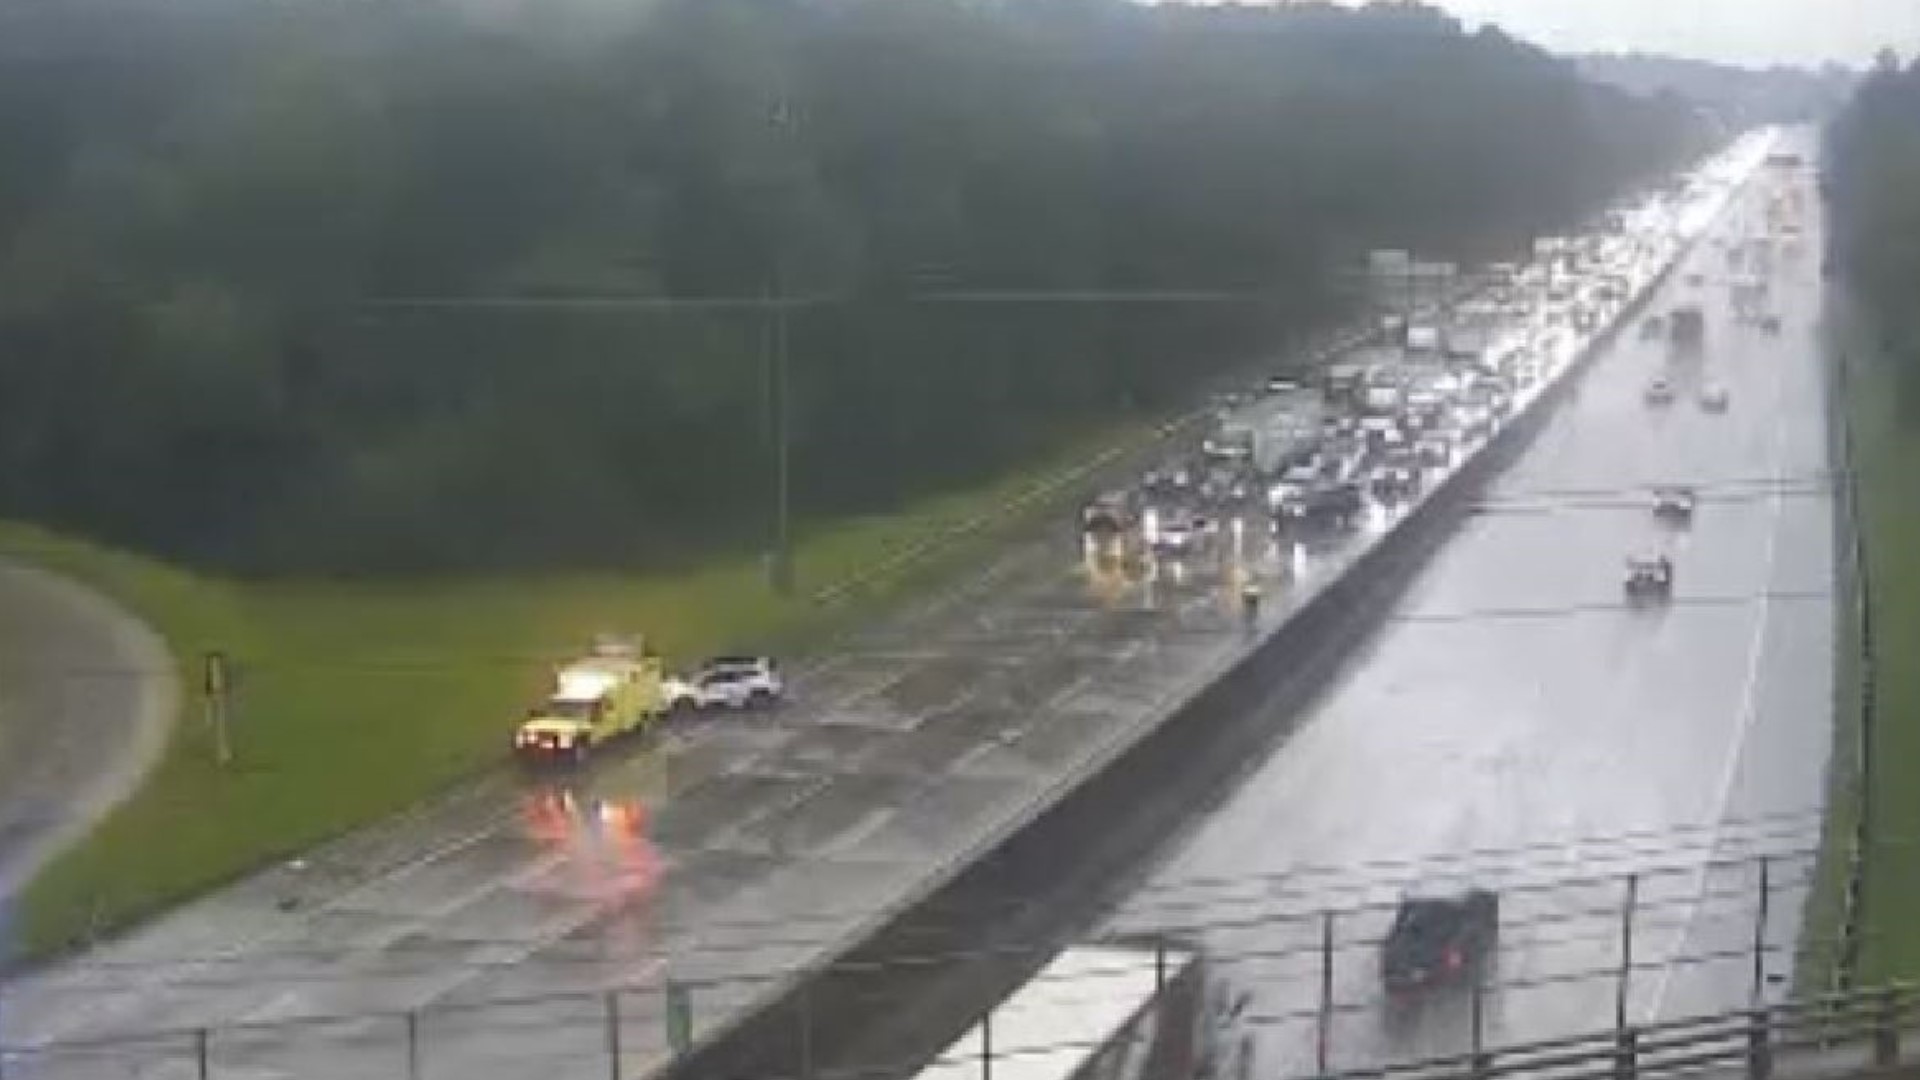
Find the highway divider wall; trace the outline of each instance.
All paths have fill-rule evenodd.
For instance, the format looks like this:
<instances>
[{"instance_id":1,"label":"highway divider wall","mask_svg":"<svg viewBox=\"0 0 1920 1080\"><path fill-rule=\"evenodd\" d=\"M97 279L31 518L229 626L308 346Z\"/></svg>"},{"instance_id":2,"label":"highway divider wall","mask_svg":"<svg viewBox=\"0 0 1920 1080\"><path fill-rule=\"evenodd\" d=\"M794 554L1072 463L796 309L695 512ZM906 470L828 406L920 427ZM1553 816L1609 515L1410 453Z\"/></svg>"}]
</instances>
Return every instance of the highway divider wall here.
<instances>
[{"instance_id":1,"label":"highway divider wall","mask_svg":"<svg viewBox=\"0 0 1920 1080\"><path fill-rule=\"evenodd\" d=\"M1249 765L1282 737L1355 646L1376 630L1388 609L1443 541L1469 517L1477 495L1527 447L1592 361L1631 325L1692 247L1688 243L1527 406L1337 576L1186 700L1046 797L983 849L935 874L923 890L839 956L798 976L769 1004L703 1036L664 1070L668 1080L758 1080L906 1076L923 1064L929 1047L944 1045L1038 968L1103 905L1118 899L1116 885Z\"/></svg>"}]
</instances>

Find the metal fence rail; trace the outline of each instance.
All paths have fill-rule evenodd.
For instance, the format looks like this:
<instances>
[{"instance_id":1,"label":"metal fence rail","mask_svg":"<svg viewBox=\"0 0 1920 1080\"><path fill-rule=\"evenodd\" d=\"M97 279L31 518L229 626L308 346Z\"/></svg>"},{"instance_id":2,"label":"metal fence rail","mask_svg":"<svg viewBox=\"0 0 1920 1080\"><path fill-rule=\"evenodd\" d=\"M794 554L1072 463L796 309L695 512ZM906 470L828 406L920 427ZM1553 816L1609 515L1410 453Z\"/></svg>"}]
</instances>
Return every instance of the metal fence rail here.
<instances>
[{"instance_id":1,"label":"metal fence rail","mask_svg":"<svg viewBox=\"0 0 1920 1080\"><path fill-rule=\"evenodd\" d=\"M97 1038L0 1044L0 1076L7 1080L90 1080L104 1076L222 1080L265 1076L410 1080L535 1075L556 1079L647 1076L685 1051L707 1023L785 972L734 968L712 977L444 1002L413 1010L309 1015L210 1028L189 1026ZM1839 938L1788 938L1781 917L1809 887L1813 851L1808 823L1786 833L1759 832L1760 854L1699 859L1637 870L1539 879L1504 864L1496 885L1512 906L1488 974L1467 989L1477 1006L1455 1045L1477 1048L1515 1037L1481 1020L1480 1004L1573 992L1593 1005L1596 1016L1617 1015L1619 1030L1639 1011L1623 1007L1649 982L1669 972L1714 973L1728 995L1783 1021L1806 1009L1766 1001L1784 974L1837 954ZM1319 1030L1317 1059L1296 1071L1324 1075L1365 1062L1347 1042L1353 1022L1380 1014L1385 1004L1374 968L1395 904L1355 895L1355 906L1321 912L1284 896L1215 895L1198 907L1182 892L1176 936L1214 928L1255 928L1269 936L1206 959L1210 980L1225 991L1257 990L1263 1004L1233 1021L1242 1030L1295 1034ZM880 988L899 968L944 966L984 955L934 950L834 969ZM104 967L61 992L40 994L37 1009L83 1008L92 993L149 974L143 968ZM405 982L428 968L405 962L389 972L315 970L302 985L326 999L338 978L383 975ZM243 993L252 981L246 972L216 968L176 982L206 994ZM1010 963L1052 954L1061 942L1035 939L990 950ZM1499 950L1559 950L1554 960L1499 973ZM1722 926L1715 940L1687 943L1675 930L1702 917ZM1570 1052L1591 1043L1614 1047L1613 1032L1533 1046ZM876 1078L903 1074L892 1062L860 1061L847 1072ZM1647 1055L1659 1051L1666 1027L1638 1027ZM816 1080L835 1080L809 1062L795 1062L789 1071ZM1495 1061L1526 1062L1527 1047L1493 1052ZM1485 883L1493 865L1453 870ZM803 1009L791 1018L805 1029L813 1018ZM597 967L593 956L561 961Z\"/></svg>"},{"instance_id":2,"label":"metal fence rail","mask_svg":"<svg viewBox=\"0 0 1920 1080\"><path fill-rule=\"evenodd\" d=\"M1777 1075L1794 1075L1796 1060L1804 1067L1817 1059L1823 1071L1846 1073L1888 1069L1902 1064L1903 1036L1920 1030L1920 994L1913 985L1903 983L1718 1014L1640 1025L1405 1064L1331 1073L1323 1080L1495 1080L1524 1077L1533 1080L1631 1080L1704 1073L1768 1080Z\"/></svg>"}]
</instances>

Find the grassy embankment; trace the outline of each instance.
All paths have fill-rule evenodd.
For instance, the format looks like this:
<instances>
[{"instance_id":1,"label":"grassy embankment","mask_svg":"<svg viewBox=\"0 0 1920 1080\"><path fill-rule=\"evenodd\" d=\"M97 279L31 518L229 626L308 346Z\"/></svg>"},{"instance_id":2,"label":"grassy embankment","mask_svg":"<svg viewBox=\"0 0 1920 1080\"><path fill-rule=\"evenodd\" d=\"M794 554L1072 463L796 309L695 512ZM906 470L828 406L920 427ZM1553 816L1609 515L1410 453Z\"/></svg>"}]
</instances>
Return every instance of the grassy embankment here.
<instances>
[{"instance_id":1,"label":"grassy embankment","mask_svg":"<svg viewBox=\"0 0 1920 1080\"><path fill-rule=\"evenodd\" d=\"M198 701L189 696L168 751L140 790L81 844L51 865L21 900L21 938L26 952L42 953L125 924L256 866L405 807L437 789L499 762L518 707L541 687L548 664L602 630L642 630L672 662L725 648L780 642L819 642L834 629L964 568L1006 526L1057 504L1089 461L1151 437L1138 427L1077 442L1056 458L978 488L925 501L893 514L824 524L803 534L796 553L802 579L794 600L771 595L755 557L735 555L693 570L650 576L583 574L431 583L241 582L218 579L19 525L0 526L0 553L32 561L98 587L149 621L167 638L189 688L198 686L200 656L216 648L233 657L236 672L235 763L217 766ZM822 604L819 591L854 578L864 584L847 603Z\"/></svg>"},{"instance_id":2,"label":"grassy embankment","mask_svg":"<svg viewBox=\"0 0 1920 1080\"><path fill-rule=\"evenodd\" d=\"M1873 800L1874 840L1866 877L1859 982L1864 985L1920 975L1920 866L1920 667L1907 659L1920 656L1920 418L1902 414L1888 359L1862 354L1854 364L1851 409L1857 446L1862 522L1869 567L1877 681Z\"/></svg>"},{"instance_id":3,"label":"grassy embankment","mask_svg":"<svg viewBox=\"0 0 1920 1080\"><path fill-rule=\"evenodd\" d=\"M1857 316L1841 305L1834 314L1833 352L1849 354L1844 409L1853 430L1857 489L1869 579L1875 655L1873 832L1861 905L1856 985L1871 986L1891 980L1920 978L1920 924L1910 914L1920 908L1920 721L1920 669L1901 660L1920 653L1920 419L1902 415L1898 382L1887 358L1877 355ZM1860 815L1861 642L1857 618L1843 608L1836 634L1836 731L1822 867L1809 903L1803 961L1798 976L1800 993L1822 993L1831 988L1840 961L1849 855Z\"/></svg>"}]
</instances>

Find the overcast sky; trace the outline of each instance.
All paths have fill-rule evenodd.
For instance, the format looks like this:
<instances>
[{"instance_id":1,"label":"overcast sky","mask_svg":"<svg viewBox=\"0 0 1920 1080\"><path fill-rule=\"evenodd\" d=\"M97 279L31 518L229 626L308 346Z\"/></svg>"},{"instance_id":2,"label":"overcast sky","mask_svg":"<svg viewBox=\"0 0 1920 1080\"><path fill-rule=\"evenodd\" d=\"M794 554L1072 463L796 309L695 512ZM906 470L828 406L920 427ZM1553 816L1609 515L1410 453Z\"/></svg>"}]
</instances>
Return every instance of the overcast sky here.
<instances>
[{"instance_id":1,"label":"overcast sky","mask_svg":"<svg viewBox=\"0 0 1920 1080\"><path fill-rule=\"evenodd\" d=\"M1920 0L1430 0L1470 23L1491 22L1555 51L1648 51L1752 65L1779 62L1803 64L1834 60L1852 64L1865 63L1882 45L1891 45L1907 58L1920 48Z\"/></svg>"}]
</instances>

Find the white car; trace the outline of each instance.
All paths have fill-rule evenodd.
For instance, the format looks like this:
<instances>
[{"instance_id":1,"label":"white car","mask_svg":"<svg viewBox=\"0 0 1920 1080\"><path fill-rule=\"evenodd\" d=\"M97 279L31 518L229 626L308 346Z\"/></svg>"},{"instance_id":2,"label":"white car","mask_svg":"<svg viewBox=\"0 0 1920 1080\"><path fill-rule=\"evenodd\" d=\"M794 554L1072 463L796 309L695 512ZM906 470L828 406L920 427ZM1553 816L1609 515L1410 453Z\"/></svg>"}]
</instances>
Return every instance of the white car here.
<instances>
[{"instance_id":1,"label":"white car","mask_svg":"<svg viewBox=\"0 0 1920 1080\"><path fill-rule=\"evenodd\" d=\"M1723 412L1727 410L1730 400L1730 394L1724 385L1713 384L1701 388L1699 395L1699 402L1702 409L1711 412Z\"/></svg>"},{"instance_id":2,"label":"white car","mask_svg":"<svg viewBox=\"0 0 1920 1080\"><path fill-rule=\"evenodd\" d=\"M1182 516L1172 516L1161 522L1151 542L1154 549L1160 554L1174 556L1182 555L1196 548L1206 532L1206 523L1201 519Z\"/></svg>"},{"instance_id":3,"label":"white car","mask_svg":"<svg viewBox=\"0 0 1920 1080\"><path fill-rule=\"evenodd\" d=\"M1672 386L1665 379L1657 378L1648 384L1644 393L1645 401L1651 405L1667 405L1673 401L1674 393Z\"/></svg>"},{"instance_id":4,"label":"white car","mask_svg":"<svg viewBox=\"0 0 1920 1080\"><path fill-rule=\"evenodd\" d=\"M1652 508L1655 516L1669 521L1684 522L1691 519L1697 504L1697 494L1691 487L1682 486L1656 487L1652 494Z\"/></svg>"},{"instance_id":5,"label":"white car","mask_svg":"<svg viewBox=\"0 0 1920 1080\"><path fill-rule=\"evenodd\" d=\"M756 656L730 656L712 658L692 676L668 678L666 686L669 707L701 709L723 708L744 709L773 703L784 696L784 681L775 662L771 658Z\"/></svg>"}]
</instances>

